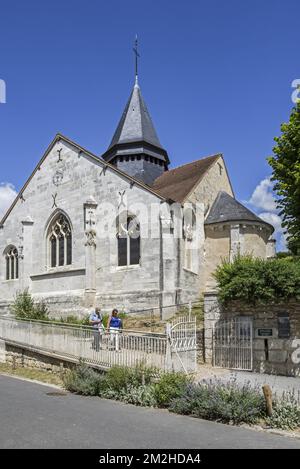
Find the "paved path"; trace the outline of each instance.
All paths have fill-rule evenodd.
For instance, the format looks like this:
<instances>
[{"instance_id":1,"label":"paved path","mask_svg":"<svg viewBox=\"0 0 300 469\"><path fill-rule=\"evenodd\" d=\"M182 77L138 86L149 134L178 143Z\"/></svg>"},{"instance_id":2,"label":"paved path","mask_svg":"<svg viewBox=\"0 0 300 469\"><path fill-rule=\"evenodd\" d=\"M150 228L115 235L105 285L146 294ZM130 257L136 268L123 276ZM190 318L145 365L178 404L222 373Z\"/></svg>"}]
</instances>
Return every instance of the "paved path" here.
<instances>
[{"instance_id":1,"label":"paved path","mask_svg":"<svg viewBox=\"0 0 300 469\"><path fill-rule=\"evenodd\" d=\"M151 448L284 448L300 448L300 440L282 436L272 435L262 432L229 426L172 414L162 410L140 408L94 397L85 397L69 394L59 397L46 394L57 391L57 389L6 376L0 375L0 448L108 448L112 447L126 449L138 448L142 449Z\"/></svg>"},{"instance_id":2,"label":"paved path","mask_svg":"<svg viewBox=\"0 0 300 469\"><path fill-rule=\"evenodd\" d=\"M267 384L270 386L273 391L279 397L284 393L289 392L294 393L295 397L297 397L300 404L300 377L289 377L273 375L242 371L233 371L225 369L208 367L203 366L199 368L198 379L199 381L204 380L219 380L223 382L227 382L234 379L238 384L242 385L248 382L253 386L257 386L261 388L262 385Z\"/></svg>"}]
</instances>

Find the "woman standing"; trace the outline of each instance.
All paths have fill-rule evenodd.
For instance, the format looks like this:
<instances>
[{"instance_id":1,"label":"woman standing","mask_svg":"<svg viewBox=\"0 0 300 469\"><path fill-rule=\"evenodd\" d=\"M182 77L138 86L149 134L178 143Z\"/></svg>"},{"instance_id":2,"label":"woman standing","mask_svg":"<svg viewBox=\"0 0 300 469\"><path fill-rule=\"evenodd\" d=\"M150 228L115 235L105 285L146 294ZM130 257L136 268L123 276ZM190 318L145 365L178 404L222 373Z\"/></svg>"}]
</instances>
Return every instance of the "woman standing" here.
<instances>
[{"instance_id":1,"label":"woman standing","mask_svg":"<svg viewBox=\"0 0 300 469\"><path fill-rule=\"evenodd\" d=\"M119 343L119 333L123 326L122 324L122 320L118 317L118 311L117 309L113 309L111 316L108 322L108 330L110 333L110 338L111 342L115 348L116 352L120 350Z\"/></svg>"}]
</instances>

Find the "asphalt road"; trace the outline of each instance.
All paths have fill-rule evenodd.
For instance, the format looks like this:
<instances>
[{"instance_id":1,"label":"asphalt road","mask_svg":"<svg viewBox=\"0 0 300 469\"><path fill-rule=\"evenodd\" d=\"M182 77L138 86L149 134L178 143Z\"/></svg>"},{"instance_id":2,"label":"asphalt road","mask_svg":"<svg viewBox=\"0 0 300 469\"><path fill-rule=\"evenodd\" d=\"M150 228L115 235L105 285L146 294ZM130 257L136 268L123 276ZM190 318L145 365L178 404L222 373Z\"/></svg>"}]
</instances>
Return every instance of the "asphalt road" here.
<instances>
[{"instance_id":1,"label":"asphalt road","mask_svg":"<svg viewBox=\"0 0 300 469\"><path fill-rule=\"evenodd\" d=\"M300 448L300 440L282 436L272 435L262 432L229 426L192 418L171 414L166 411L141 408L92 397L85 397L69 394L62 396L53 396L46 394L56 392L55 388L0 375L0 448L94 448L99 449L114 448L129 449L133 448L146 449L174 448L178 449L193 448Z\"/></svg>"}]
</instances>

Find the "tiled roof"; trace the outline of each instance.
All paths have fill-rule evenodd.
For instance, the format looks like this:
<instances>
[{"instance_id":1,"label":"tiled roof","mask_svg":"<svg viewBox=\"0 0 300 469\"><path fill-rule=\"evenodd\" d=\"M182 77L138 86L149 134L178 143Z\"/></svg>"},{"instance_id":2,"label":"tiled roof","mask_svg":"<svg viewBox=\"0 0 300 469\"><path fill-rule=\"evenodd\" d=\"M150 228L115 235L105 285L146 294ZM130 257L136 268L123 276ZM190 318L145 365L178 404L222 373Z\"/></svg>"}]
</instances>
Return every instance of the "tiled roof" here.
<instances>
[{"instance_id":1,"label":"tiled roof","mask_svg":"<svg viewBox=\"0 0 300 469\"><path fill-rule=\"evenodd\" d=\"M184 165L165 172L158 178L154 182L152 189L154 190L164 197L171 199L177 202L182 203L194 187L202 178L213 164L221 155L217 153L217 155L210 156Z\"/></svg>"}]
</instances>

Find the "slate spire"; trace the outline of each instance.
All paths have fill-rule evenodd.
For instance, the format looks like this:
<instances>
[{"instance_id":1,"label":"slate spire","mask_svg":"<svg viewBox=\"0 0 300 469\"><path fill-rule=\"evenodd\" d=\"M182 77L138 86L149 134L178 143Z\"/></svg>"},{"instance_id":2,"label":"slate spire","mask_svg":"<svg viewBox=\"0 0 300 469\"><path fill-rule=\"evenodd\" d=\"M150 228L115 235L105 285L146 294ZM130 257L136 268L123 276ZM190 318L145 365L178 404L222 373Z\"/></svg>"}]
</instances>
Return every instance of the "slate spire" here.
<instances>
[{"instance_id":1,"label":"slate spire","mask_svg":"<svg viewBox=\"0 0 300 469\"><path fill-rule=\"evenodd\" d=\"M168 169L169 160L167 152L162 147L156 132L146 104L144 100L138 82L137 69L136 67L135 83L130 96L117 127L107 151L102 156L106 161L111 163L130 175L144 182L149 185L166 170ZM136 48L136 55L138 53Z\"/></svg>"},{"instance_id":2,"label":"slate spire","mask_svg":"<svg viewBox=\"0 0 300 469\"><path fill-rule=\"evenodd\" d=\"M126 106L120 120L114 135L109 146L109 149L115 145L133 142L139 142L143 141L158 147L158 148L162 148L146 105L141 93L136 76L136 81Z\"/></svg>"}]
</instances>

